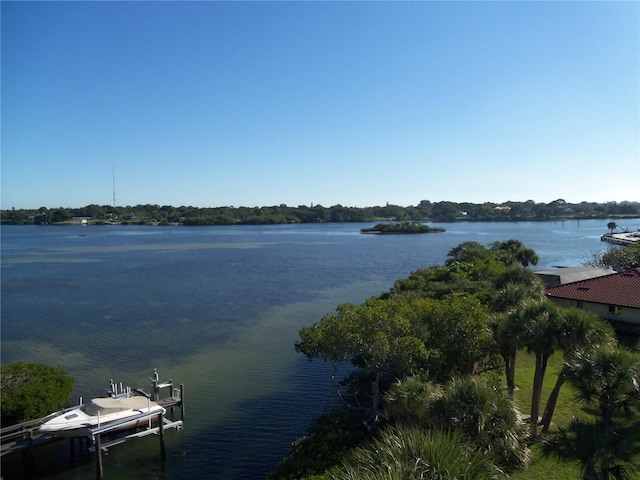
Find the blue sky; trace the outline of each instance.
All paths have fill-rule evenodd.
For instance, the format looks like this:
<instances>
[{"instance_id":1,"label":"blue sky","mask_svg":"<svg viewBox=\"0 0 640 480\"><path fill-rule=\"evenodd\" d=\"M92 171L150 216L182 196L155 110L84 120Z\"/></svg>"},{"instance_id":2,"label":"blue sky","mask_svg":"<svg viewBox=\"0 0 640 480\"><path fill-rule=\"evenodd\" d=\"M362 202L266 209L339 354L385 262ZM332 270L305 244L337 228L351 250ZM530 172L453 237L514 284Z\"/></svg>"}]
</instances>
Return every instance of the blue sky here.
<instances>
[{"instance_id":1,"label":"blue sky","mask_svg":"<svg viewBox=\"0 0 640 480\"><path fill-rule=\"evenodd\" d=\"M113 204L113 170L117 205L152 204L182 206L344 205L361 207L386 204L415 205L422 200L469 202L537 201L640 201L640 2L17 2L1 1L2 132L2 208L75 207Z\"/></svg>"}]
</instances>

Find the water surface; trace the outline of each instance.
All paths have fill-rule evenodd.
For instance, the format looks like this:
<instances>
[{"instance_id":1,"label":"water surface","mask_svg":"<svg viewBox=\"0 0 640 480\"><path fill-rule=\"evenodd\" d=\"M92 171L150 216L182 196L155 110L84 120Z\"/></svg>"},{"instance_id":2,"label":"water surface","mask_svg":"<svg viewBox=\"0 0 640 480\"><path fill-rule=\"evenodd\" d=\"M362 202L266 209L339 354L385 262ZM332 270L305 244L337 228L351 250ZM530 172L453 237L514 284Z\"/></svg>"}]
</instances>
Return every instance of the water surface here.
<instances>
[{"instance_id":1,"label":"water surface","mask_svg":"<svg viewBox=\"0 0 640 480\"><path fill-rule=\"evenodd\" d=\"M187 414L185 431L167 433L167 460L160 463L158 441L151 438L111 449L104 465L106 478L202 478L261 479L287 454L291 441L303 435L313 416L332 404L331 365L308 361L292 349L301 326L309 325L345 302L359 303L390 288L394 281L416 269L442 263L451 248L468 239L484 244L517 237L541 257L537 269L579 265L590 253L611 248L599 240L609 220L551 222L434 224L447 232L419 235L360 235L359 230L369 224L318 224L263 226L170 227L110 226L71 227L8 226L2 228L1 363L25 360L60 366L75 378L75 395L101 396L111 378L126 385L148 389L148 377L156 367L162 378L185 384ZM67 443L37 453L38 477L54 479L93 478L96 469L90 457L68 469ZM24 473L11 460L3 462L3 479L19 478ZM627 228L639 228L640 220L631 220Z\"/></svg>"}]
</instances>

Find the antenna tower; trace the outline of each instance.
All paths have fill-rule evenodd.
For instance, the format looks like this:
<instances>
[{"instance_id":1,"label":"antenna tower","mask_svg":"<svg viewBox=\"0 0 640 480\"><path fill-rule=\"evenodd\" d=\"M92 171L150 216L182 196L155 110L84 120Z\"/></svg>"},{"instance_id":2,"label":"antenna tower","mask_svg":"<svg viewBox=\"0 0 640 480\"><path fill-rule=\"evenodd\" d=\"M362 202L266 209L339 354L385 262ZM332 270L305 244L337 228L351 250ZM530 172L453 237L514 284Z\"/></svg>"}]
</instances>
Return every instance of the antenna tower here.
<instances>
[{"instance_id":1,"label":"antenna tower","mask_svg":"<svg viewBox=\"0 0 640 480\"><path fill-rule=\"evenodd\" d=\"M116 206L116 202L115 183L115 162L112 162L113 178L113 204L114 210Z\"/></svg>"}]
</instances>

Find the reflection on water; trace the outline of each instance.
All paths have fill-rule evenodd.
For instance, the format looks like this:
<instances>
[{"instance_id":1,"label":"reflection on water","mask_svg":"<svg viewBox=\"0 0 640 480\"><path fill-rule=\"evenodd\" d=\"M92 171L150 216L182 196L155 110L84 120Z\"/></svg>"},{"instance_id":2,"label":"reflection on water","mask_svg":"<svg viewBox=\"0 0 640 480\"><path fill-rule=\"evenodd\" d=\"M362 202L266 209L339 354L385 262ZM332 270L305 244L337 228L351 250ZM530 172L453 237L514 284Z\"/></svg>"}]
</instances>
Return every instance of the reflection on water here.
<instances>
[{"instance_id":1,"label":"reflection on water","mask_svg":"<svg viewBox=\"0 0 640 480\"><path fill-rule=\"evenodd\" d=\"M360 224L245 227L2 227L2 363L25 360L61 366L76 378L75 395L100 396L110 378L133 387L149 388L148 377L156 367L162 378L185 384L186 423L184 432L167 434L167 461L160 463L157 442L146 439L112 449L105 461L105 475L114 478L263 478L287 452L291 442L303 434L312 417L332 403L331 364L308 362L293 350L300 326L311 324L343 302L358 302L387 290L397 278L406 277L412 270L444 262L449 249L468 239L484 243L518 237L541 257L540 268L579 264L590 252L610 248L598 240L608 220L591 221L505 224L444 224L445 234L377 236L359 234ZM37 452L43 478L92 478L96 470L90 458L68 469L67 444ZM20 478L23 472L10 461L3 460L3 479Z\"/></svg>"}]
</instances>

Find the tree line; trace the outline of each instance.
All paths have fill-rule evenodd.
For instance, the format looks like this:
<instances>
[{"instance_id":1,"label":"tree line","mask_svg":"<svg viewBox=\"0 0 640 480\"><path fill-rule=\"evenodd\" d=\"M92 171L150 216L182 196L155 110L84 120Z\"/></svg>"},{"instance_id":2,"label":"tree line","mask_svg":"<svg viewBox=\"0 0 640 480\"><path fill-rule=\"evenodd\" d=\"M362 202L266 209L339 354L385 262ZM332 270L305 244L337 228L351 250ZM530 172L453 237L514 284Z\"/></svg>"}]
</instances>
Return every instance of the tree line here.
<instances>
[{"instance_id":1,"label":"tree line","mask_svg":"<svg viewBox=\"0 0 640 480\"><path fill-rule=\"evenodd\" d=\"M584 479L628 478L637 470L639 455L637 439L624 428L637 428L637 419L628 427L629 417L620 418L620 413L636 418L640 399L640 355L619 345L611 326L595 315L580 309L563 309L546 298L541 280L526 267L538 263L537 254L515 239L486 246L466 241L450 251L444 265L417 270L395 283L389 291L358 304L342 304L313 325L301 328L295 350L309 358L352 365L349 375L336 381L337 407L315 420L307 436L293 444L290 455L272 472L271 479L359 479L444 478L487 479L506 478L512 472L528 469L533 457L531 445L542 444L542 453L578 461ZM565 384L572 385L577 401L591 407L595 420L577 419L551 430L559 393ZM519 412L513 398L516 385L516 359L528 352L535 364L528 411ZM556 354L563 356L563 365L547 401L541 397L549 359Z\"/></svg>"},{"instance_id":2,"label":"tree line","mask_svg":"<svg viewBox=\"0 0 640 480\"><path fill-rule=\"evenodd\" d=\"M567 218L592 218L635 217L640 216L640 202L572 203L559 199L549 203L537 203L533 201L476 204L467 202L459 203L446 201L434 202L423 200L414 206L387 205L371 207L351 207L339 205L328 207L317 205L292 207L285 205L254 207L237 207L229 206L202 208L187 206L176 207L165 205L112 206L91 204L80 208L68 208L10 209L1 211L1 224L30 225L69 223L73 218L88 218L90 223L102 224L109 223L154 225L224 225L243 224L247 225L301 223L352 222L370 222L382 220L447 222L468 220L473 221L540 221Z\"/></svg>"}]
</instances>

